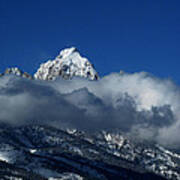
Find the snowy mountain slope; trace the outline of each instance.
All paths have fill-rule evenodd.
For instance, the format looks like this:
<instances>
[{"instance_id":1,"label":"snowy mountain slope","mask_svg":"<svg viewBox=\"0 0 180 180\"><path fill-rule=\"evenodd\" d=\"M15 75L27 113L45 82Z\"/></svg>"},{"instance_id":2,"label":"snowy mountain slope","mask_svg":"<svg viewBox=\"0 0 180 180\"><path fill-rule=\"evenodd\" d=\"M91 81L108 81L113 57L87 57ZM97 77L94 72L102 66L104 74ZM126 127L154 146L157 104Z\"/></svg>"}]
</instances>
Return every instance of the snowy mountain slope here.
<instances>
[{"instance_id":1,"label":"snowy mountain slope","mask_svg":"<svg viewBox=\"0 0 180 180\"><path fill-rule=\"evenodd\" d=\"M54 80L59 76L63 77L64 79L68 79L74 77L72 76L77 76L87 78L91 80L96 80L98 79L98 75L93 66L86 58L82 57L76 48L72 47L73 48L68 48L61 51L59 55L54 59L56 60L50 60L45 63L41 64L40 68L37 71L34 75L35 79L48 80Z\"/></svg>"},{"instance_id":2,"label":"snowy mountain slope","mask_svg":"<svg viewBox=\"0 0 180 180\"><path fill-rule=\"evenodd\" d=\"M179 155L168 151L158 146L154 146L147 144L136 144L119 134L115 134L108 132L89 133L75 130L61 130L47 126L37 126L27 126L16 128L1 128L0 135L0 153L2 156L5 151L6 153L1 160L18 168L22 168L27 171L31 171L36 174L45 178L57 178L63 176L63 174L71 173L78 178L91 179L163 179L163 178L179 180L180 169L179 165L180 159Z\"/></svg>"},{"instance_id":3,"label":"snowy mountain slope","mask_svg":"<svg viewBox=\"0 0 180 180\"><path fill-rule=\"evenodd\" d=\"M28 171L23 168L19 168L11 164L1 161L0 162L0 179L3 180L47 180L47 178L45 178L35 173Z\"/></svg>"}]
</instances>

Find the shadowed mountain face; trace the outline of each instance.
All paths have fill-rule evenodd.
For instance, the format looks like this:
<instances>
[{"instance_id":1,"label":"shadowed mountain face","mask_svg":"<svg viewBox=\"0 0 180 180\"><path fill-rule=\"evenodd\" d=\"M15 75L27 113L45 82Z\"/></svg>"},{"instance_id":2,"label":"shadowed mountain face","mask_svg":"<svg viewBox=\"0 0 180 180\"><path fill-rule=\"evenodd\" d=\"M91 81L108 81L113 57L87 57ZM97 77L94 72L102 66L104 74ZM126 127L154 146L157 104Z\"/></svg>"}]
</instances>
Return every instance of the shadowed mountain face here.
<instances>
[{"instance_id":1,"label":"shadowed mountain face","mask_svg":"<svg viewBox=\"0 0 180 180\"><path fill-rule=\"evenodd\" d=\"M155 146L148 144L133 143L119 133L102 132L94 133L88 133L77 131L73 129L61 130L46 126L37 126L26 126L17 128L1 127L0 138L0 159L5 162L0 163L1 168L0 173L1 177L20 177L23 179L33 179L34 176L37 179L46 179L53 177L54 179L62 177L67 177L67 179L144 179L148 180L155 179L180 179L178 174L180 170L178 166L180 159L180 157L176 154L166 150L159 146ZM31 177L27 177L31 172Z\"/></svg>"},{"instance_id":2,"label":"shadowed mountain face","mask_svg":"<svg viewBox=\"0 0 180 180\"><path fill-rule=\"evenodd\" d=\"M125 179L142 180L169 179L180 180L180 156L178 153L179 142L177 138L179 123L179 110L180 92L176 86L170 81L163 81L153 77L149 76L145 72L132 74L120 73L112 74L100 79L92 64L85 58L81 57L79 52L74 48L69 48L64 50L53 60L48 61L40 66L34 76L32 76L16 68L9 68L1 75L0 82L0 179L55 179L98 179L103 180L110 179ZM176 151L172 150L176 146Z\"/></svg>"}]
</instances>

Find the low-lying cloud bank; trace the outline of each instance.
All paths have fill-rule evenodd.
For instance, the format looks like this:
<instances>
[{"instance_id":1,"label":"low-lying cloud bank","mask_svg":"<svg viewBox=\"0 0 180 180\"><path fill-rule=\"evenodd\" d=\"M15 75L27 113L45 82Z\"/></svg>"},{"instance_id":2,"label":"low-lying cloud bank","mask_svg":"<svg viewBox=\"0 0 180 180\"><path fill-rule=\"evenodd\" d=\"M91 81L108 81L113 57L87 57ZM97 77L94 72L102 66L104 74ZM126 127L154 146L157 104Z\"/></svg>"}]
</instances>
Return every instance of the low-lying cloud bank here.
<instances>
[{"instance_id":1,"label":"low-lying cloud bank","mask_svg":"<svg viewBox=\"0 0 180 180\"><path fill-rule=\"evenodd\" d=\"M180 147L180 140L178 137L180 130L180 88L174 84L169 80L164 80L153 77L143 72L130 74L122 74L114 73L102 78L98 81L89 81L85 79L75 78L72 80L67 80L59 79L53 82L30 80L13 76L5 76L0 78L0 122L18 126L16 125L37 124L45 124L60 127L77 128L81 130L87 130L91 131L102 130L115 130L119 129L129 134L143 139L152 140L164 145L171 147Z\"/></svg>"}]
</instances>

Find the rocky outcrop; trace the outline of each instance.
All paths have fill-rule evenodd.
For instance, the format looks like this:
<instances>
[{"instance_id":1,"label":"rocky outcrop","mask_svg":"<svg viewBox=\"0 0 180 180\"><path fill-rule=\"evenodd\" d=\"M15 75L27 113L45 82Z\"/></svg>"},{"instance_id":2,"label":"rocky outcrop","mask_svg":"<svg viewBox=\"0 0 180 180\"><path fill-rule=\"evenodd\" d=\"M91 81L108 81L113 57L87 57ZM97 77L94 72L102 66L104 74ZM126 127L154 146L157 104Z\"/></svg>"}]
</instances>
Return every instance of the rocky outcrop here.
<instances>
[{"instance_id":1,"label":"rocky outcrop","mask_svg":"<svg viewBox=\"0 0 180 180\"><path fill-rule=\"evenodd\" d=\"M34 78L29 74L26 72L21 71L21 70L16 67L11 67L13 68L7 68L3 74L0 74L0 77L4 75L12 75L10 74L18 76L25 78L32 79Z\"/></svg>"}]
</instances>

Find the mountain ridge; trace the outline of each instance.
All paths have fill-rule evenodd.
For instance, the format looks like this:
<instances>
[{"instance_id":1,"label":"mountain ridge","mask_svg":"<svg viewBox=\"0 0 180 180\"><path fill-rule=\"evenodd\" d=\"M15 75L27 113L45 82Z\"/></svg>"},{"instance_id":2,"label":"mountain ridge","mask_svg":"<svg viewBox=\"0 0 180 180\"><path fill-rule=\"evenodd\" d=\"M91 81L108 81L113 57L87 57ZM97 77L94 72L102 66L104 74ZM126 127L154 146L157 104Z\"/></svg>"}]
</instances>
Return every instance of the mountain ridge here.
<instances>
[{"instance_id":1,"label":"mountain ridge","mask_svg":"<svg viewBox=\"0 0 180 180\"><path fill-rule=\"evenodd\" d=\"M36 73L32 76L26 72L23 71L16 67L7 68L4 73L0 74L0 77L4 75L12 74L18 76L24 77L29 79L48 80L54 80L59 77L61 77L64 79L71 79L74 77L81 77L86 78L90 80L98 80L99 77L94 67L87 58L81 56L79 52L76 47L70 47L72 48L67 48L60 51L59 55L53 60L49 60L46 62L41 64Z\"/></svg>"}]
</instances>

